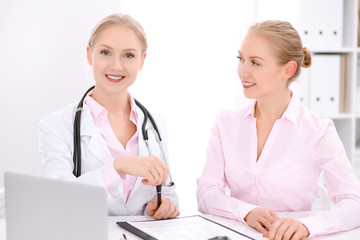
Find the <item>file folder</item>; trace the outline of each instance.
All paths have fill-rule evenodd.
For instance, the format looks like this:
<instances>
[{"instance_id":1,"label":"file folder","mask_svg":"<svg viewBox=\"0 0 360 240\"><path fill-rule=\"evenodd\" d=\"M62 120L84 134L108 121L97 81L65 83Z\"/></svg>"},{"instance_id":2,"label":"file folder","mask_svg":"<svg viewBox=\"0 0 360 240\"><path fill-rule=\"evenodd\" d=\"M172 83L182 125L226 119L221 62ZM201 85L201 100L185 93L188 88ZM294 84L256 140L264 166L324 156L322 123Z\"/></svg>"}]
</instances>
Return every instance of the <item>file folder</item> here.
<instances>
[{"instance_id":1,"label":"file folder","mask_svg":"<svg viewBox=\"0 0 360 240\"><path fill-rule=\"evenodd\" d=\"M350 95L351 97L350 90L348 75L348 69L349 55L343 54L339 56L341 56L340 83L340 113L345 113L350 112Z\"/></svg>"},{"instance_id":2,"label":"file folder","mask_svg":"<svg viewBox=\"0 0 360 240\"><path fill-rule=\"evenodd\" d=\"M343 0L301 0L299 15L300 19L300 35L303 41L303 45L311 49L338 48L343 47L343 24L344 22L343 18L344 4Z\"/></svg>"},{"instance_id":3,"label":"file folder","mask_svg":"<svg viewBox=\"0 0 360 240\"><path fill-rule=\"evenodd\" d=\"M356 104L355 102L356 112L359 113L360 113L360 62L358 59L357 70L357 80L356 97ZM359 166L360 168L360 165Z\"/></svg>"},{"instance_id":4,"label":"file folder","mask_svg":"<svg viewBox=\"0 0 360 240\"><path fill-rule=\"evenodd\" d=\"M300 76L292 83L291 89L293 90L294 94L294 96L298 101L301 105L307 108L310 108L309 99L309 93L310 89L309 84L309 69L302 69L301 72Z\"/></svg>"},{"instance_id":5,"label":"file folder","mask_svg":"<svg viewBox=\"0 0 360 240\"><path fill-rule=\"evenodd\" d=\"M356 96L356 112L359 113L360 113L360 86L357 87Z\"/></svg>"},{"instance_id":6,"label":"file folder","mask_svg":"<svg viewBox=\"0 0 360 240\"><path fill-rule=\"evenodd\" d=\"M341 56L337 54L315 54L312 58L312 65L310 69L309 75L310 91L310 109L316 113L322 116L327 116L331 115L338 114L340 109L340 88L341 66Z\"/></svg>"},{"instance_id":7,"label":"file folder","mask_svg":"<svg viewBox=\"0 0 360 240\"><path fill-rule=\"evenodd\" d=\"M312 0L302 0L300 5L299 3L299 18L300 22L299 27L299 34L302 40L303 46L305 46L309 48L313 48L314 38L315 38L314 17L316 10L314 7L314 4Z\"/></svg>"},{"instance_id":8,"label":"file folder","mask_svg":"<svg viewBox=\"0 0 360 240\"><path fill-rule=\"evenodd\" d=\"M312 2L314 2L316 11L314 24L316 33L315 38L315 44L320 45L316 47L322 48L329 47L342 47L343 31L343 0L316 0Z\"/></svg>"}]
</instances>

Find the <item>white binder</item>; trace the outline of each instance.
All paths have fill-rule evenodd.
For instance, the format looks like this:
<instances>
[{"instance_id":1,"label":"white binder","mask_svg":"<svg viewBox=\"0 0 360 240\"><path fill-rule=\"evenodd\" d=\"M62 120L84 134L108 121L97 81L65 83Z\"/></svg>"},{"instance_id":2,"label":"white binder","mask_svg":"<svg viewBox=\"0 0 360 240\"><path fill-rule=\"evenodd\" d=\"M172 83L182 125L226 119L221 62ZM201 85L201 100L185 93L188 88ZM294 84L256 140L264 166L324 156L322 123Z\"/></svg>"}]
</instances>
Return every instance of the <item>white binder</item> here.
<instances>
[{"instance_id":1,"label":"white binder","mask_svg":"<svg viewBox=\"0 0 360 240\"><path fill-rule=\"evenodd\" d=\"M321 116L327 116L332 115L339 114L340 108L340 87L341 65L341 56L336 54L328 55L313 55L312 58L313 62L309 72L310 94L310 109Z\"/></svg>"},{"instance_id":2,"label":"white binder","mask_svg":"<svg viewBox=\"0 0 360 240\"><path fill-rule=\"evenodd\" d=\"M300 35L303 41L304 46L306 46L311 49L322 49L327 48L342 47L343 43L343 16L344 4L343 0L302 0L302 5L300 9Z\"/></svg>"},{"instance_id":3,"label":"white binder","mask_svg":"<svg viewBox=\"0 0 360 240\"><path fill-rule=\"evenodd\" d=\"M314 6L314 4L312 0L302 0L300 5L299 3L299 18L300 22L299 27L299 34L302 40L303 46L305 46L312 49L313 45L315 36L315 32L314 23L316 10Z\"/></svg>"},{"instance_id":4,"label":"white binder","mask_svg":"<svg viewBox=\"0 0 360 240\"><path fill-rule=\"evenodd\" d=\"M356 106L356 112L359 113L360 113L360 86L357 87L356 96L356 104L355 102Z\"/></svg>"},{"instance_id":5,"label":"white binder","mask_svg":"<svg viewBox=\"0 0 360 240\"><path fill-rule=\"evenodd\" d=\"M305 69L306 68L303 68L299 77L292 83L290 87L294 94L294 96L298 101L301 105L307 108L310 108L309 99L309 89L310 91L309 84L309 68Z\"/></svg>"},{"instance_id":6,"label":"white binder","mask_svg":"<svg viewBox=\"0 0 360 240\"><path fill-rule=\"evenodd\" d=\"M355 102L356 112L359 113L360 113L360 63L358 60L357 71L357 76L358 76L357 80L356 97L356 104ZM359 16L360 18L360 15ZM360 42L360 39L359 40ZM359 166L360 168L360 165Z\"/></svg>"},{"instance_id":7,"label":"white binder","mask_svg":"<svg viewBox=\"0 0 360 240\"><path fill-rule=\"evenodd\" d=\"M315 42L319 44L319 47L342 47L343 29L343 0L315 0L314 3L316 4L317 14L315 14L316 18L317 18L315 22L317 35L315 35Z\"/></svg>"}]
</instances>

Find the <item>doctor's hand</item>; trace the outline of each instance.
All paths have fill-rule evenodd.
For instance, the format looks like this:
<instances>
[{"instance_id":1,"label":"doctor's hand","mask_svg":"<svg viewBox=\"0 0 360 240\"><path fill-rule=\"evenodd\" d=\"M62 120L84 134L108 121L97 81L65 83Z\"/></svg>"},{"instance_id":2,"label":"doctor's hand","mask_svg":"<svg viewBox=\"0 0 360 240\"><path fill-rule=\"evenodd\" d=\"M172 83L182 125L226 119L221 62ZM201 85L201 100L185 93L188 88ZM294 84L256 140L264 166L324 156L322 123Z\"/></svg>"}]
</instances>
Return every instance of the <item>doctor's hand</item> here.
<instances>
[{"instance_id":1,"label":"doctor's hand","mask_svg":"<svg viewBox=\"0 0 360 240\"><path fill-rule=\"evenodd\" d=\"M144 177L142 181L143 184L148 185L157 186L155 185L165 184L166 180L168 176L168 167L160 160L155 156L125 156L127 157L122 157L115 159L113 164L116 171L120 174L128 174L130 175Z\"/></svg>"},{"instance_id":2,"label":"doctor's hand","mask_svg":"<svg viewBox=\"0 0 360 240\"><path fill-rule=\"evenodd\" d=\"M157 197L150 202L149 202L146 207L147 215L149 216L153 216L155 220L156 219L158 220L163 219L167 219L176 218L180 213L178 208L174 203L173 204L169 198L162 198L161 204L159 208L157 208Z\"/></svg>"},{"instance_id":3,"label":"doctor's hand","mask_svg":"<svg viewBox=\"0 0 360 240\"><path fill-rule=\"evenodd\" d=\"M293 219L287 218L278 218L272 225L270 228L268 233L264 235L266 237L272 240L301 240L309 236L309 232L305 225L298 221Z\"/></svg>"},{"instance_id":4,"label":"doctor's hand","mask_svg":"<svg viewBox=\"0 0 360 240\"><path fill-rule=\"evenodd\" d=\"M273 223L279 218L275 212L274 210L258 207L251 211L246 215L244 219L247 224L262 233L265 233L269 231Z\"/></svg>"}]
</instances>

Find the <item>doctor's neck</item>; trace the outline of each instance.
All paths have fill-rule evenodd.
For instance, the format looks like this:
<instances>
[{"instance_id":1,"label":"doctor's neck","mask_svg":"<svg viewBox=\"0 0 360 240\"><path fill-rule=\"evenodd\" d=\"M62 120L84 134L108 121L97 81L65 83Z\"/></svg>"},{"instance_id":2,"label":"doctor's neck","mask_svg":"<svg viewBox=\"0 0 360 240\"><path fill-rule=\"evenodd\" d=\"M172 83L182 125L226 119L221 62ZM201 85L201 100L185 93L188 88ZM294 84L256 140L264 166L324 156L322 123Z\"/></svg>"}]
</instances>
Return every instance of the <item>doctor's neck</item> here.
<instances>
[{"instance_id":1,"label":"doctor's neck","mask_svg":"<svg viewBox=\"0 0 360 240\"><path fill-rule=\"evenodd\" d=\"M113 93L113 94L103 91L102 90L95 87L95 88L91 96L91 97L106 109L109 113L118 114L129 114L131 109L130 104L128 98L128 94L127 90L125 90L120 93Z\"/></svg>"}]
</instances>

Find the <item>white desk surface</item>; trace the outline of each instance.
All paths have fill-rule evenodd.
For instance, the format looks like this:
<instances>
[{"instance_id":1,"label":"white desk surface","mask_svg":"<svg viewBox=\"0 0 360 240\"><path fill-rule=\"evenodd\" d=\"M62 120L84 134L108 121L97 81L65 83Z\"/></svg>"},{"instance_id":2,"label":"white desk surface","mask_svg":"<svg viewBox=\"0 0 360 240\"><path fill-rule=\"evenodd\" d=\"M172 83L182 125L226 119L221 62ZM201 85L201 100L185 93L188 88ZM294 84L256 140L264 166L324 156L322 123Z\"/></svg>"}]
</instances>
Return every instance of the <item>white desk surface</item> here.
<instances>
[{"instance_id":1,"label":"white desk surface","mask_svg":"<svg viewBox=\"0 0 360 240\"><path fill-rule=\"evenodd\" d=\"M151 220L151 217L141 216L119 216L115 217L108 217L109 240L117 240L122 239L122 233L126 234L128 240L136 240L140 239L131 233L119 227L115 222L122 221L132 221ZM253 238L262 240L267 239L262 237L262 234L242 223L232 220L219 217L212 215L205 214L201 216L203 216L216 221L222 224L232 228L249 236ZM360 239L360 227L359 227L350 231L333 234L325 236L310 238L316 240L355 240ZM0 219L0 239L5 239L6 234L5 219ZM297 217L306 215L308 213L280 213L279 215L283 217Z\"/></svg>"}]
</instances>

